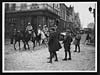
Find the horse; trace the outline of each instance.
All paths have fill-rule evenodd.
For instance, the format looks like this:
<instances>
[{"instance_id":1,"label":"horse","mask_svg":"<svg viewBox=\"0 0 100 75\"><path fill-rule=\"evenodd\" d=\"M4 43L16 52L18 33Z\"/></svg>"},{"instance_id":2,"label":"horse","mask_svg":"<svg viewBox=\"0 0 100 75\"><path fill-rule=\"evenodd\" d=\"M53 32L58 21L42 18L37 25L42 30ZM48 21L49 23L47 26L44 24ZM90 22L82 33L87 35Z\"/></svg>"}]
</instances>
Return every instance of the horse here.
<instances>
[{"instance_id":1,"label":"horse","mask_svg":"<svg viewBox=\"0 0 100 75\"><path fill-rule=\"evenodd\" d=\"M20 43L21 39L24 45L24 49L26 50L26 44L28 47L29 50L30 48L28 42L31 41L33 42L33 50L35 46L35 37L36 39L35 32L33 30L31 34L30 35L28 31L22 30L24 31L20 31L16 32L15 38L14 49L16 50L15 46L16 42L19 42L19 51L20 49Z\"/></svg>"},{"instance_id":2,"label":"horse","mask_svg":"<svg viewBox=\"0 0 100 75\"><path fill-rule=\"evenodd\" d=\"M38 42L39 46L40 46L41 36L40 31L41 30L37 29L36 37L35 41L36 39L36 46Z\"/></svg>"},{"instance_id":3,"label":"horse","mask_svg":"<svg viewBox=\"0 0 100 75\"><path fill-rule=\"evenodd\" d=\"M19 44L19 51L20 49L20 41L22 40L24 42L23 38L23 34L19 31L16 30L13 37L15 41L14 44L14 48L16 51L16 47L15 46L18 41Z\"/></svg>"},{"instance_id":4,"label":"horse","mask_svg":"<svg viewBox=\"0 0 100 75\"><path fill-rule=\"evenodd\" d=\"M38 39L39 45L41 44L45 44L47 47L47 39L46 35L42 30L38 29L37 38L40 38Z\"/></svg>"}]
</instances>

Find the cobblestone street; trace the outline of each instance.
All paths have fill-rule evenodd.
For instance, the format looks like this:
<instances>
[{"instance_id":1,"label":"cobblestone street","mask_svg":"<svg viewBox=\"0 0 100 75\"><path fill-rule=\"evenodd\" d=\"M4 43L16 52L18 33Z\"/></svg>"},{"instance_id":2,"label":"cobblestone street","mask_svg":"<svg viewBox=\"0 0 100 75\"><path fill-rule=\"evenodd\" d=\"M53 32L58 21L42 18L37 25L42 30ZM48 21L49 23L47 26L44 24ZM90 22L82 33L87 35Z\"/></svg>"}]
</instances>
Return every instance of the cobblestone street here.
<instances>
[{"instance_id":1,"label":"cobblestone street","mask_svg":"<svg viewBox=\"0 0 100 75\"><path fill-rule=\"evenodd\" d=\"M30 44L31 49L26 51L23 51L23 48L20 52L19 50L15 51L13 48L13 45L8 45L10 44L6 45L5 44L4 63L5 61L4 66L4 70L7 71L95 71L95 47L87 45L81 44L81 51L80 53L74 52L73 53L74 49L74 45L71 46L72 60L64 61L61 60L64 58L64 51L63 47L62 49L59 49L61 50L57 52L58 56L58 60L60 61L56 62L54 60L52 64L48 63L46 63L50 60L46 58L50 56L49 55L48 48L44 46L37 47L33 50Z\"/></svg>"}]
</instances>

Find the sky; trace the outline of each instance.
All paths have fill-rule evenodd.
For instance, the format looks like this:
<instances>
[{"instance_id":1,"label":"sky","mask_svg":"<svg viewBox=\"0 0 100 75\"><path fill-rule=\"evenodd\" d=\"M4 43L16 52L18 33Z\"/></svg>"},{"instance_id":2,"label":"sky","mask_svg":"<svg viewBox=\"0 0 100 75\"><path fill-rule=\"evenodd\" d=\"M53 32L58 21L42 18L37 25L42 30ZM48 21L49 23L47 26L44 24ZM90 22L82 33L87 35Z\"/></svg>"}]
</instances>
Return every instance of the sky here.
<instances>
[{"instance_id":1,"label":"sky","mask_svg":"<svg viewBox=\"0 0 100 75\"><path fill-rule=\"evenodd\" d=\"M92 13L90 13L88 8L90 7L95 8L96 8L96 3L94 2L68 2L64 3L68 6L71 6L69 5L74 6L74 11L79 13L80 21L81 19L81 24L83 28L87 27L88 24L92 22L93 24L94 22L94 18Z\"/></svg>"}]
</instances>

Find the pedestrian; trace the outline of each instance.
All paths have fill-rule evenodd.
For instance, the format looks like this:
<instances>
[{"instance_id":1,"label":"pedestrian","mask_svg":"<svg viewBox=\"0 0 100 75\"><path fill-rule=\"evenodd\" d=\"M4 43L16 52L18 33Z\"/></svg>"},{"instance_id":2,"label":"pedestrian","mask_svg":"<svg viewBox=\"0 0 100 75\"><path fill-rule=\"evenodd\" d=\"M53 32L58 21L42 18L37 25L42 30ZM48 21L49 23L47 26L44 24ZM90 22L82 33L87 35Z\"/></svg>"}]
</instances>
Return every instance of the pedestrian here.
<instances>
[{"instance_id":1,"label":"pedestrian","mask_svg":"<svg viewBox=\"0 0 100 75\"><path fill-rule=\"evenodd\" d=\"M48 47L50 55L50 61L47 63L52 63L52 59L55 55L55 61L58 61L58 59L56 51L60 51L58 50L62 48L60 43L59 42L58 38L58 34L53 27L52 29L51 27L50 32L48 44Z\"/></svg>"},{"instance_id":2,"label":"pedestrian","mask_svg":"<svg viewBox=\"0 0 100 75\"><path fill-rule=\"evenodd\" d=\"M73 52L77 52L77 46L78 48L78 52L80 52L80 44L81 36L79 32L76 33L78 34L76 34L74 42L75 46L75 51Z\"/></svg>"},{"instance_id":3,"label":"pedestrian","mask_svg":"<svg viewBox=\"0 0 100 75\"><path fill-rule=\"evenodd\" d=\"M68 60L71 60L71 53L70 48L72 40L72 37L70 32L66 32L66 35L63 42L65 51L65 59L64 57L63 61L67 60L67 51L69 53L69 57Z\"/></svg>"},{"instance_id":4,"label":"pedestrian","mask_svg":"<svg viewBox=\"0 0 100 75\"><path fill-rule=\"evenodd\" d=\"M86 38L85 42L86 44L90 43L90 36L88 32Z\"/></svg>"},{"instance_id":5,"label":"pedestrian","mask_svg":"<svg viewBox=\"0 0 100 75\"><path fill-rule=\"evenodd\" d=\"M11 34L11 44L13 44L14 39L17 32L16 28L15 30L14 28Z\"/></svg>"}]
</instances>

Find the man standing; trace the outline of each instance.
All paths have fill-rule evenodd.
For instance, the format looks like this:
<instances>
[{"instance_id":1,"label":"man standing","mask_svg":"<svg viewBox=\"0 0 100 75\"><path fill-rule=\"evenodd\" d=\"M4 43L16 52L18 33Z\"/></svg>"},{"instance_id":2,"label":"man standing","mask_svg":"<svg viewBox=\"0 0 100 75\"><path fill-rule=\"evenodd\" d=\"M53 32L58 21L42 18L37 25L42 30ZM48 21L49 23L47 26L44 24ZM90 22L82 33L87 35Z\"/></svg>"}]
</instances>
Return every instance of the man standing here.
<instances>
[{"instance_id":1,"label":"man standing","mask_svg":"<svg viewBox=\"0 0 100 75\"><path fill-rule=\"evenodd\" d=\"M67 60L67 51L69 53L69 57L68 60L71 60L71 54L70 47L72 40L71 33L69 32L67 32L63 42L64 43L65 55L65 59L64 57L63 61Z\"/></svg>"},{"instance_id":2,"label":"man standing","mask_svg":"<svg viewBox=\"0 0 100 75\"><path fill-rule=\"evenodd\" d=\"M55 33L55 29L53 27L50 31L49 39L48 44L50 56L50 61L47 63L52 63L52 59L55 55L56 60L55 58L55 61L58 61L57 55L56 51L60 51L58 50L62 48L60 44L58 39L58 35L56 31Z\"/></svg>"},{"instance_id":3,"label":"man standing","mask_svg":"<svg viewBox=\"0 0 100 75\"><path fill-rule=\"evenodd\" d=\"M79 32L77 32L77 34L75 38L74 45L75 43L75 51L73 52L77 52L77 48L77 46L79 51L78 52L80 52L80 44L81 36Z\"/></svg>"},{"instance_id":4,"label":"man standing","mask_svg":"<svg viewBox=\"0 0 100 75\"><path fill-rule=\"evenodd\" d=\"M14 29L11 34L11 44L13 44L14 39L17 32L17 31L18 30Z\"/></svg>"}]
</instances>

